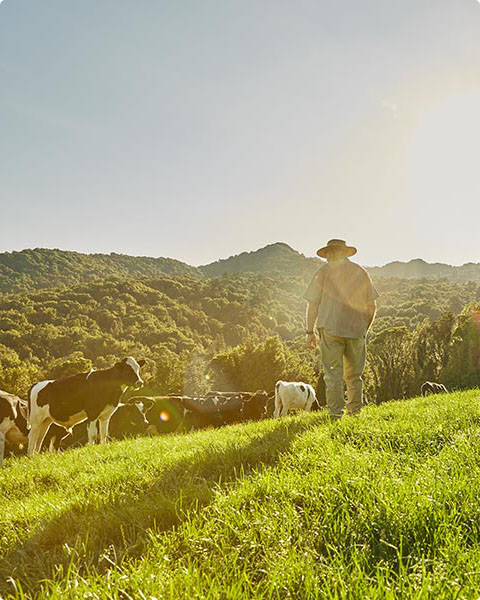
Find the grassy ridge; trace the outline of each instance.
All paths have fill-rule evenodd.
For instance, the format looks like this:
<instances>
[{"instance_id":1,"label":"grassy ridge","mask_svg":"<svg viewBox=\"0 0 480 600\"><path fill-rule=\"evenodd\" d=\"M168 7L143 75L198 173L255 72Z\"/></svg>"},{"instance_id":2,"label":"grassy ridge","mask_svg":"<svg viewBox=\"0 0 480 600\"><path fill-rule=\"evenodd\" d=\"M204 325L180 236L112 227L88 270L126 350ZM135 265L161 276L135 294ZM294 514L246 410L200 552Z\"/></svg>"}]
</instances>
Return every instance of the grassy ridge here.
<instances>
[{"instance_id":1,"label":"grassy ridge","mask_svg":"<svg viewBox=\"0 0 480 600\"><path fill-rule=\"evenodd\" d=\"M143 598L478 598L480 587L480 393L475 391L368 407L360 417L327 424L323 412L177 436L135 440L66 452L62 455L12 460L0 474L0 597Z\"/></svg>"}]
</instances>

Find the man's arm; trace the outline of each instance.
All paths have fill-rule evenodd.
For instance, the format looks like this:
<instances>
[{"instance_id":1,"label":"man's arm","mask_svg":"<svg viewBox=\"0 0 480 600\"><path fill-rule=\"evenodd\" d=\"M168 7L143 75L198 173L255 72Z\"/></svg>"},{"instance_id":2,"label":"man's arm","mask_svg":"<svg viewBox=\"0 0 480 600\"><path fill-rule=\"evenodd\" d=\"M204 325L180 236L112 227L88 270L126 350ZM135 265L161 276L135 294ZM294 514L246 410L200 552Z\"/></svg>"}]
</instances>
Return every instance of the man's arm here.
<instances>
[{"instance_id":1,"label":"man's arm","mask_svg":"<svg viewBox=\"0 0 480 600\"><path fill-rule=\"evenodd\" d=\"M366 308L367 330L367 334L371 326L375 317L376 311L376 299L380 296L370 276L365 269L366 279Z\"/></svg>"},{"instance_id":2,"label":"man's arm","mask_svg":"<svg viewBox=\"0 0 480 600\"><path fill-rule=\"evenodd\" d=\"M313 333L307 334L306 343L309 348L313 348L316 346L317 342L316 336L314 332L318 314L319 307L321 302L323 287L323 270L322 267L315 273L304 295L304 299L307 301L306 320L306 331Z\"/></svg>"},{"instance_id":3,"label":"man's arm","mask_svg":"<svg viewBox=\"0 0 480 600\"><path fill-rule=\"evenodd\" d=\"M377 301L373 300L367 303L367 333L370 328L372 324L375 317L376 311L376 302Z\"/></svg>"},{"instance_id":4,"label":"man's arm","mask_svg":"<svg viewBox=\"0 0 480 600\"><path fill-rule=\"evenodd\" d=\"M316 324L319 306L320 302L307 301L306 318L306 331L311 333L307 333L306 343L308 347L313 348L317 345L317 339L315 333L315 326Z\"/></svg>"}]
</instances>

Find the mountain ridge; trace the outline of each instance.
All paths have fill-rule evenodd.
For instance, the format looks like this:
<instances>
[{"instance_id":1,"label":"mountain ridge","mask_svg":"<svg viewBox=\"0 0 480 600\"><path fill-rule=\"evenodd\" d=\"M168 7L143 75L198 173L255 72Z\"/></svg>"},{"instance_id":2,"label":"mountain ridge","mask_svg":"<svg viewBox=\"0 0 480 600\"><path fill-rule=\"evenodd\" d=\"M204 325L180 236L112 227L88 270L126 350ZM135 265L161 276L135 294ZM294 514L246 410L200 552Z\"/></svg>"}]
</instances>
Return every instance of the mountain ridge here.
<instances>
[{"instance_id":1,"label":"mountain ridge","mask_svg":"<svg viewBox=\"0 0 480 600\"><path fill-rule=\"evenodd\" d=\"M0 292L7 293L66 286L112 277L125 278L137 278L167 275L174 277L185 276L201 279L209 279L231 274L247 273L268 274L280 273L289 276L309 278L323 261L315 257L308 257L283 242L276 242L255 250L248 251L196 267L172 258L127 255L113 252L109 254L95 253L89 254L66 250L42 248L0 253ZM365 267L373 277L438 280L443 279L459 283L473 282L480 283L480 263L471 262L460 266L454 266L443 263L430 263L418 258L406 262L393 261L382 266Z\"/></svg>"}]
</instances>

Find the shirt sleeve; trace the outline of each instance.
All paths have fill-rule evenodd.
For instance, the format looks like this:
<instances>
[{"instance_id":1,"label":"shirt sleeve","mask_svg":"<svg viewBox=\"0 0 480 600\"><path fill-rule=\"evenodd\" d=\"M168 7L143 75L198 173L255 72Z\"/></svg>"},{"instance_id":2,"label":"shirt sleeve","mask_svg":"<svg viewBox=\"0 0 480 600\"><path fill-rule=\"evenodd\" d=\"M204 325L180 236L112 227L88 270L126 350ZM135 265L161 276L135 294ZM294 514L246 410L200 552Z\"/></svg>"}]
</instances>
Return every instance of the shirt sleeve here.
<instances>
[{"instance_id":1,"label":"shirt sleeve","mask_svg":"<svg viewBox=\"0 0 480 600\"><path fill-rule=\"evenodd\" d=\"M320 303L322 295L323 289L323 273L322 268L316 272L311 281L303 297L309 302L316 303Z\"/></svg>"},{"instance_id":2,"label":"shirt sleeve","mask_svg":"<svg viewBox=\"0 0 480 600\"><path fill-rule=\"evenodd\" d=\"M379 296L380 295L375 286L368 272L366 272L367 278L367 300L371 302L376 300Z\"/></svg>"}]
</instances>

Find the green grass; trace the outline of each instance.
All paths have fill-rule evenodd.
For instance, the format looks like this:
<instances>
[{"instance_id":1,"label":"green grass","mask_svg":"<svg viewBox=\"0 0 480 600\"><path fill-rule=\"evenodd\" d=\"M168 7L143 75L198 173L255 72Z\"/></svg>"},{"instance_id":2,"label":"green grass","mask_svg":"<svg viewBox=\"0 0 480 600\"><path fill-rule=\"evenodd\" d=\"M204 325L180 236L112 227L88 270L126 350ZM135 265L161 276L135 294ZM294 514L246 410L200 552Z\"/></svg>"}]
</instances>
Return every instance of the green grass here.
<instances>
[{"instance_id":1,"label":"green grass","mask_svg":"<svg viewBox=\"0 0 480 600\"><path fill-rule=\"evenodd\" d=\"M477 599L480 595L480 391L474 391L393 403L365 409L359 418L347 418L338 423L327 423L325 412L175 436L140 439L69 451L62 454L8 460L0 475L0 598L275 598L346 598L350 599L387 598Z\"/></svg>"}]
</instances>

